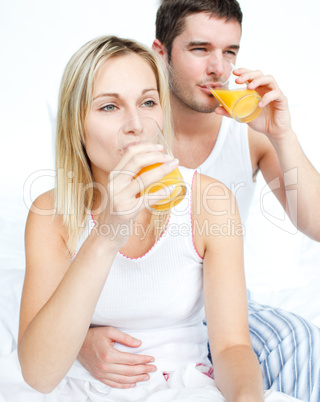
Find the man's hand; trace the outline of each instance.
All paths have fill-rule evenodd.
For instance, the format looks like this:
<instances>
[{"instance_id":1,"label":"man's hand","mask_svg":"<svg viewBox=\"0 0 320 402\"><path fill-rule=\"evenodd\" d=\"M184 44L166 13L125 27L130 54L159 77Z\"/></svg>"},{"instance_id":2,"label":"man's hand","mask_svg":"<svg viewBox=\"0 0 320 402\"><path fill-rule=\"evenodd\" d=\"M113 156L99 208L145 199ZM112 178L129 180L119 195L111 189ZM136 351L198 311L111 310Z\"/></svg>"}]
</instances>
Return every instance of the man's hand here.
<instances>
[{"instance_id":1,"label":"man's hand","mask_svg":"<svg viewBox=\"0 0 320 402\"><path fill-rule=\"evenodd\" d=\"M154 361L154 357L150 356L120 352L113 348L115 342L131 347L140 347L141 341L112 327L94 327L89 329L86 337L78 356L79 362L97 379L111 387L118 388L131 388L135 386L137 382L149 380L149 373L156 370L156 366L148 364Z\"/></svg>"},{"instance_id":2,"label":"man's hand","mask_svg":"<svg viewBox=\"0 0 320 402\"><path fill-rule=\"evenodd\" d=\"M270 140L280 140L288 135L292 135L291 121L287 98L284 95L274 79L271 75L264 75L259 71L251 71L243 69L239 69L237 73L242 75L238 78L238 83L243 83L248 82L248 89L256 90L262 98L260 105L263 109L259 117L248 124L252 127L251 128L267 135Z\"/></svg>"},{"instance_id":3,"label":"man's hand","mask_svg":"<svg viewBox=\"0 0 320 402\"><path fill-rule=\"evenodd\" d=\"M291 119L287 99L284 95L274 79L271 75L265 75L259 71L253 71L242 68L238 68L233 73L238 76L236 80L237 83L242 84L247 83L247 88L251 90L256 90L262 99L259 104L259 107L262 107L262 111L259 116L248 124L255 131L266 134L271 141L281 140L292 135ZM215 110L217 114L230 117L223 107L219 107Z\"/></svg>"}]
</instances>

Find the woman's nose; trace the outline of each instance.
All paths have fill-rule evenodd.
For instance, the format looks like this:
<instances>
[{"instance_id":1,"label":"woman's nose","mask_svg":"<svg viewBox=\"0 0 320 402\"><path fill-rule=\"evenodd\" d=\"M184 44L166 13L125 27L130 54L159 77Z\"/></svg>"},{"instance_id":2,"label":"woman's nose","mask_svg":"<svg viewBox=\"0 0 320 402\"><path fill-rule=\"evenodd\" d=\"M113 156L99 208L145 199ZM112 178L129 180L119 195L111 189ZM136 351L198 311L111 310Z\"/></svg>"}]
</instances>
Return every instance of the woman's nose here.
<instances>
[{"instance_id":1,"label":"woman's nose","mask_svg":"<svg viewBox=\"0 0 320 402\"><path fill-rule=\"evenodd\" d=\"M127 134L139 135L142 133L143 129L143 124L140 116L137 115L137 116L132 117L127 120L124 125L124 129L123 131Z\"/></svg>"}]
</instances>

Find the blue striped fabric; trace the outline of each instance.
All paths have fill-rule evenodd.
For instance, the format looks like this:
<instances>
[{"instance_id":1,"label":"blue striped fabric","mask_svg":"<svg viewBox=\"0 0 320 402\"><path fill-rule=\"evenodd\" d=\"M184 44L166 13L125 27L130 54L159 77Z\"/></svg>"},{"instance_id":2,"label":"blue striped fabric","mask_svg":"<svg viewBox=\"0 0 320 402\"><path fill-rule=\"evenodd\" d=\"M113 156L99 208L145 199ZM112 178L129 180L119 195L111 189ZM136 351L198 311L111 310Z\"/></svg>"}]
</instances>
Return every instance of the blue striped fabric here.
<instances>
[{"instance_id":1,"label":"blue striped fabric","mask_svg":"<svg viewBox=\"0 0 320 402\"><path fill-rule=\"evenodd\" d=\"M294 397L307 402L320 402L320 329L316 326L302 318L292 313L280 309L262 305L256 302L249 301L249 319L250 335L253 348L258 357L264 380L264 385L265 389L271 388L275 390L283 392Z\"/></svg>"}]
</instances>

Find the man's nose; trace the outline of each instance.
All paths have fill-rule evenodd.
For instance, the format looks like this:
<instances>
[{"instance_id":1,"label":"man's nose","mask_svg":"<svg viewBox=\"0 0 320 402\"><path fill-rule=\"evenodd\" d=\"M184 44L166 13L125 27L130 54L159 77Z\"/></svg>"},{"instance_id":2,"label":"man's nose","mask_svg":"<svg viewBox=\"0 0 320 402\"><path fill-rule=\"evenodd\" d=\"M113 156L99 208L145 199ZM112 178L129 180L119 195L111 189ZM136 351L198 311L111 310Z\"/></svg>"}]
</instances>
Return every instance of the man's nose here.
<instances>
[{"instance_id":1,"label":"man's nose","mask_svg":"<svg viewBox=\"0 0 320 402\"><path fill-rule=\"evenodd\" d=\"M212 57L209 62L207 71L208 75L215 75L219 77L227 73L230 69L231 65L229 61L223 58L219 57Z\"/></svg>"}]
</instances>

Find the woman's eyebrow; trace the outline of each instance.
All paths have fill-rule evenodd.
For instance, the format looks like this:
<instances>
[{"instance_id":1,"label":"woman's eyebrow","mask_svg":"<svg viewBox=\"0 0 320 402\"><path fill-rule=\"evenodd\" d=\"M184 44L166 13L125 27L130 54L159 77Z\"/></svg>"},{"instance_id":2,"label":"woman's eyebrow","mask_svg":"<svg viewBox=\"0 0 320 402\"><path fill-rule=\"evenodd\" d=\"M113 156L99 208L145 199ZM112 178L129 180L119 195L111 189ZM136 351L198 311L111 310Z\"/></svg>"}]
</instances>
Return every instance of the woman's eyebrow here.
<instances>
[{"instance_id":1,"label":"woman's eyebrow","mask_svg":"<svg viewBox=\"0 0 320 402\"><path fill-rule=\"evenodd\" d=\"M117 97L118 99L119 95L120 94L114 93L102 93L98 95L93 98L93 100L95 100L102 97Z\"/></svg>"},{"instance_id":2,"label":"woman's eyebrow","mask_svg":"<svg viewBox=\"0 0 320 402\"><path fill-rule=\"evenodd\" d=\"M113 97L118 98L121 96L117 93L101 93L94 97L93 100L95 100L102 97ZM142 91L142 95L143 95L148 92L151 92L156 91L157 93L157 89L155 88L147 88Z\"/></svg>"}]
</instances>

